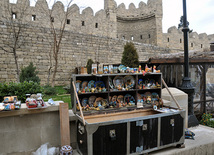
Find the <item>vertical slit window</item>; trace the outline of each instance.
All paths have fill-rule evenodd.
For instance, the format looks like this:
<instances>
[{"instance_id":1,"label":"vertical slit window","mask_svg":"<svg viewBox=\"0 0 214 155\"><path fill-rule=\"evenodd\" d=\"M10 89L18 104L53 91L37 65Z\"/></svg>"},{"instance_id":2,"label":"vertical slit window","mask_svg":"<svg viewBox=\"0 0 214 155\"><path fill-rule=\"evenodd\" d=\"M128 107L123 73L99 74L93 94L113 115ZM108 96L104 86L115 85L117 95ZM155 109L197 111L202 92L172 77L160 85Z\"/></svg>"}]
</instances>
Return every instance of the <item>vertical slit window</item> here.
<instances>
[{"instance_id":1,"label":"vertical slit window","mask_svg":"<svg viewBox=\"0 0 214 155\"><path fill-rule=\"evenodd\" d=\"M135 37L131 36L131 40L134 40L134 38Z\"/></svg>"},{"instance_id":2,"label":"vertical slit window","mask_svg":"<svg viewBox=\"0 0 214 155\"><path fill-rule=\"evenodd\" d=\"M67 19L67 24L70 24L70 19Z\"/></svg>"},{"instance_id":3,"label":"vertical slit window","mask_svg":"<svg viewBox=\"0 0 214 155\"><path fill-rule=\"evenodd\" d=\"M203 44L201 44L201 48L203 48Z\"/></svg>"},{"instance_id":4,"label":"vertical slit window","mask_svg":"<svg viewBox=\"0 0 214 155\"><path fill-rule=\"evenodd\" d=\"M180 43L182 43L182 39L180 39Z\"/></svg>"},{"instance_id":5,"label":"vertical slit window","mask_svg":"<svg viewBox=\"0 0 214 155\"><path fill-rule=\"evenodd\" d=\"M151 38L151 35L149 33L148 37Z\"/></svg>"},{"instance_id":6,"label":"vertical slit window","mask_svg":"<svg viewBox=\"0 0 214 155\"><path fill-rule=\"evenodd\" d=\"M143 37L144 36L140 35L140 39L143 39Z\"/></svg>"},{"instance_id":7,"label":"vertical slit window","mask_svg":"<svg viewBox=\"0 0 214 155\"><path fill-rule=\"evenodd\" d=\"M169 39L168 37L168 41L169 43Z\"/></svg>"},{"instance_id":8,"label":"vertical slit window","mask_svg":"<svg viewBox=\"0 0 214 155\"><path fill-rule=\"evenodd\" d=\"M82 22L82 26L85 26L85 22L83 20Z\"/></svg>"},{"instance_id":9,"label":"vertical slit window","mask_svg":"<svg viewBox=\"0 0 214 155\"><path fill-rule=\"evenodd\" d=\"M54 17L51 17L51 22L54 22Z\"/></svg>"},{"instance_id":10,"label":"vertical slit window","mask_svg":"<svg viewBox=\"0 0 214 155\"><path fill-rule=\"evenodd\" d=\"M32 15L32 21L35 21L36 19L36 15Z\"/></svg>"},{"instance_id":11,"label":"vertical slit window","mask_svg":"<svg viewBox=\"0 0 214 155\"><path fill-rule=\"evenodd\" d=\"M98 23L95 23L95 28L98 28Z\"/></svg>"},{"instance_id":12,"label":"vertical slit window","mask_svg":"<svg viewBox=\"0 0 214 155\"><path fill-rule=\"evenodd\" d=\"M193 43L191 43L191 47L193 47Z\"/></svg>"},{"instance_id":13,"label":"vertical slit window","mask_svg":"<svg viewBox=\"0 0 214 155\"><path fill-rule=\"evenodd\" d=\"M17 19L17 14L13 12L12 14L12 18L15 19Z\"/></svg>"}]
</instances>

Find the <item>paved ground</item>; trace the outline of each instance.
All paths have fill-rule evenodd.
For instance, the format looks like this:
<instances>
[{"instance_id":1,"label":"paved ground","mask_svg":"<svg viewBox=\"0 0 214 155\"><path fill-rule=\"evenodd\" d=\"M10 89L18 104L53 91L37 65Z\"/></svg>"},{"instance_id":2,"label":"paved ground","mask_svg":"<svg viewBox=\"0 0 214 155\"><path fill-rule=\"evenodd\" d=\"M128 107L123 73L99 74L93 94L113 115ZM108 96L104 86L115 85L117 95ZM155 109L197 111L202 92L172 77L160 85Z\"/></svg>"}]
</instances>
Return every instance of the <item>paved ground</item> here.
<instances>
[{"instance_id":1,"label":"paved ground","mask_svg":"<svg viewBox=\"0 0 214 155\"><path fill-rule=\"evenodd\" d=\"M207 127L205 126L199 125L199 126L191 128L189 128L189 130L195 133L195 140L189 139L185 139L185 148L180 148L172 147L165 149L149 153L151 155L214 155L214 128ZM74 155L79 155L75 149L74 151Z\"/></svg>"},{"instance_id":2,"label":"paved ground","mask_svg":"<svg viewBox=\"0 0 214 155\"><path fill-rule=\"evenodd\" d=\"M150 153L152 155L214 155L214 128L207 127L205 126L200 125L197 127L189 128L189 130L195 133L195 140L189 139L185 139L185 148L177 148L173 147Z\"/></svg>"}]
</instances>

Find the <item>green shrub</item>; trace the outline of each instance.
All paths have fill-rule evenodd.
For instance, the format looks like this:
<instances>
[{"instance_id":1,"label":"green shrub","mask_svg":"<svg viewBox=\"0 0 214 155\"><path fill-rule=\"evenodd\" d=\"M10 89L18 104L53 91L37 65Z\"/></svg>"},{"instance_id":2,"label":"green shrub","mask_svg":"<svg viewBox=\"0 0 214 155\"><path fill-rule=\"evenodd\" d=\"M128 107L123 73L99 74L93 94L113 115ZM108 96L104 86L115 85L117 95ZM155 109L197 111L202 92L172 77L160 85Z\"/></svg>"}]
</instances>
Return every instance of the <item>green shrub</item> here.
<instances>
[{"instance_id":1,"label":"green shrub","mask_svg":"<svg viewBox=\"0 0 214 155\"><path fill-rule=\"evenodd\" d=\"M20 100L23 104L25 102L26 98L26 94L31 94L42 93L43 91L42 87L37 83L35 82L25 82L27 81L20 83L9 82L11 83L0 83L0 102L2 102L4 97L7 96L17 96L19 101Z\"/></svg>"},{"instance_id":2,"label":"green shrub","mask_svg":"<svg viewBox=\"0 0 214 155\"><path fill-rule=\"evenodd\" d=\"M88 59L86 67L87 67L87 73L90 74L92 73L91 68L92 70L92 64L94 63L92 59Z\"/></svg>"},{"instance_id":3,"label":"green shrub","mask_svg":"<svg viewBox=\"0 0 214 155\"><path fill-rule=\"evenodd\" d=\"M30 62L29 66L25 67L21 69L20 78L20 82L24 82L25 81L29 82L31 81L35 82L40 83L40 78L37 76L38 72L37 70L36 72L36 67L34 67L32 62Z\"/></svg>"},{"instance_id":4,"label":"green shrub","mask_svg":"<svg viewBox=\"0 0 214 155\"><path fill-rule=\"evenodd\" d=\"M44 91L43 91L45 95L55 95L56 94L56 90L55 87L52 87L48 85L47 85L43 87L44 89Z\"/></svg>"},{"instance_id":5,"label":"green shrub","mask_svg":"<svg viewBox=\"0 0 214 155\"><path fill-rule=\"evenodd\" d=\"M139 58L138 54L134 45L132 42L127 42L125 46L124 47L124 51L122 56L121 63L122 64L128 67L135 68L133 67L138 67L139 63L139 59L138 61Z\"/></svg>"}]
</instances>

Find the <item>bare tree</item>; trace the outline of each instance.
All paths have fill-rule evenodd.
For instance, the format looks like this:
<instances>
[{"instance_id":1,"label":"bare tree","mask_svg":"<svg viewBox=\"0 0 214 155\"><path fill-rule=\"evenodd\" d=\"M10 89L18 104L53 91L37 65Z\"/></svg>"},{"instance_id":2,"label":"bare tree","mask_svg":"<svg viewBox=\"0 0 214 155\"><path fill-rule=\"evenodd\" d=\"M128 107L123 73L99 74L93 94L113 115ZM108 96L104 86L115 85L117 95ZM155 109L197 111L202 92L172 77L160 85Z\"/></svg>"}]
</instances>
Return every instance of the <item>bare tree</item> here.
<instances>
[{"instance_id":1,"label":"bare tree","mask_svg":"<svg viewBox=\"0 0 214 155\"><path fill-rule=\"evenodd\" d=\"M45 14L45 18L48 18L48 21L50 25L50 29L52 37L52 43L51 48L49 52L49 61L50 65L48 71L48 83L49 85L49 81L51 73L52 73L52 77L51 86L54 87L55 85L56 74L57 74L59 54L61 49L62 40L64 36L65 28L66 25L68 21L68 17L70 13L69 10L69 8L72 2L72 0L68 0L66 5L64 2L64 9L60 8L58 11L60 10L64 12L54 12L58 10L55 8L53 8L54 7L56 3L61 3L56 0L54 0L53 5L53 6L52 9L46 10L46 8L43 8L43 10ZM50 2L49 0L49 4L50 6ZM64 10L65 7L65 12ZM60 6L59 4L58 6ZM42 5L41 7L43 7ZM53 58L53 62L52 60Z\"/></svg>"},{"instance_id":2,"label":"bare tree","mask_svg":"<svg viewBox=\"0 0 214 155\"><path fill-rule=\"evenodd\" d=\"M25 44L25 40L26 36L25 31L26 25L25 21L27 14L27 10L29 5L30 4L26 2L18 7L14 7L14 5L7 2L5 2L4 5L4 14L2 18L2 23L3 21L6 28L7 26L7 31L8 35L4 38L2 38L3 42L3 43L0 47L2 50L9 54L12 54L14 58L16 67L17 82L20 82L20 74L17 51Z\"/></svg>"}]
</instances>

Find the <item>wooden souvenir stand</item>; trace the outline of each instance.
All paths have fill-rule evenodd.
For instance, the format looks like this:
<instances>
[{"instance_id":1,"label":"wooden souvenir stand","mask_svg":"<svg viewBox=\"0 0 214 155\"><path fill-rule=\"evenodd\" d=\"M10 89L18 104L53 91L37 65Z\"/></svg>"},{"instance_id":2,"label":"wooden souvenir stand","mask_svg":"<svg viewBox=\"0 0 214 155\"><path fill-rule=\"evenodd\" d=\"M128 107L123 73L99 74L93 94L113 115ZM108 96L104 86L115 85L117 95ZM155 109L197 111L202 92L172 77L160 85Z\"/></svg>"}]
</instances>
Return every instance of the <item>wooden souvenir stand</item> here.
<instances>
[{"instance_id":1,"label":"wooden souvenir stand","mask_svg":"<svg viewBox=\"0 0 214 155\"><path fill-rule=\"evenodd\" d=\"M85 155L109 155L116 154L120 155L131 154L131 155L138 154L142 154L161 149L172 146L175 146L184 144L184 130L185 110L179 109L173 109L170 107L162 107L159 103L155 109L153 104L161 98L162 77L162 73L146 73L145 75L136 73L120 73L116 74L103 74L91 75L93 74L84 75L76 74L72 75L71 86L77 93L71 94L74 112L78 118L77 125L77 140L79 153ZM141 101L140 98L144 99L149 96L151 97L151 102L144 100L143 107L137 109L137 103ZM82 109L82 114L79 108L81 103ZM91 87L97 87L96 91ZM112 100L117 97L117 100Z\"/></svg>"}]
</instances>

